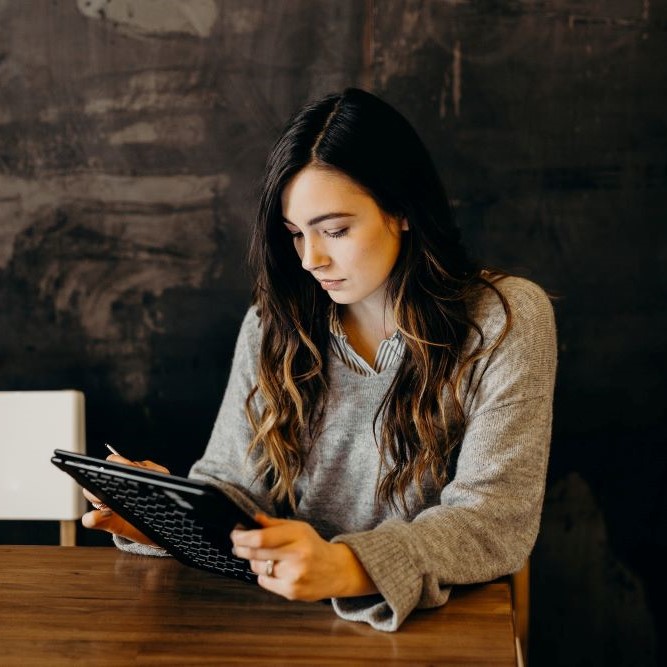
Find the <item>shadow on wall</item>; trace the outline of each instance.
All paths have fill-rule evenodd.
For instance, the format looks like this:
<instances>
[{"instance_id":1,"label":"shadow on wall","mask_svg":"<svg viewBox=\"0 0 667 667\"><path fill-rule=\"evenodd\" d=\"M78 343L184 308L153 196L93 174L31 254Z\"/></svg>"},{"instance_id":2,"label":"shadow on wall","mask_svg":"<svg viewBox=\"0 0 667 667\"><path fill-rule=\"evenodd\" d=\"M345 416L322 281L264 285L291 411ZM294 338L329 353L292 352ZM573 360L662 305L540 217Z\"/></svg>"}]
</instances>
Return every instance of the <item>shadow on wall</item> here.
<instances>
[{"instance_id":1,"label":"shadow on wall","mask_svg":"<svg viewBox=\"0 0 667 667\"><path fill-rule=\"evenodd\" d=\"M647 602L644 582L619 559L608 537L604 514L585 480L575 471L551 485L546 498L541 533L533 557L538 564L533 570L532 589L531 660L538 664L599 665L656 665L656 629ZM651 576L648 585L659 583ZM546 619L558 627L550 627Z\"/></svg>"}]
</instances>

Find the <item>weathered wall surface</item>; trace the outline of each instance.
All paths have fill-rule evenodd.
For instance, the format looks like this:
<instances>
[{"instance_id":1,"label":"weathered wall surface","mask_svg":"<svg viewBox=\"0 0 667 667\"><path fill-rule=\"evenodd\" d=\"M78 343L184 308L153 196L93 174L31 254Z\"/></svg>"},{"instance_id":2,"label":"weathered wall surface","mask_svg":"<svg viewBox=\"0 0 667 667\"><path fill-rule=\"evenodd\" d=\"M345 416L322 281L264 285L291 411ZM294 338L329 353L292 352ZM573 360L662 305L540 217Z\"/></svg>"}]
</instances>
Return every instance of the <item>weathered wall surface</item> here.
<instances>
[{"instance_id":1,"label":"weathered wall surface","mask_svg":"<svg viewBox=\"0 0 667 667\"><path fill-rule=\"evenodd\" d=\"M162 456L184 470L205 444L223 390L237 329L249 299L249 278L244 272L244 257L257 186L268 149L296 103L356 80L362 64L363 4L318 2L284 3L189 1L53 1L0 2L0 344L4 352L0 385L13 388L72 385L85 388L89 409L89 439L94 450L105 438Z\"/></svg>"},{"instance_id":2,"label":"weathered wall surface","mask_svg":"<svg viewBox=\"0 0 667 667\"><path fill-rule=\"evenodd\" d=\"M452 197L465 236L480 257L533 278L557 295L560 357L552 463L542 532L533 559L533 615L531 661L540 665L657 665L667 517L664 399L666 304L667 86L667 7L648 0L583 2L575 0L374 0L261 2L257 0L0 0L0 389L79 388L86 392L90 452L100 454L103 440L115 442L131 455L159 459L181 473L203 449L225 384L236 331L250 295L244 255L259 180L268 148L291 111L308 99L347 85L362 85L384 96L408 116L430 147ZM16 535L4 524L0 539Z\"/></svg>"}]
</instances>

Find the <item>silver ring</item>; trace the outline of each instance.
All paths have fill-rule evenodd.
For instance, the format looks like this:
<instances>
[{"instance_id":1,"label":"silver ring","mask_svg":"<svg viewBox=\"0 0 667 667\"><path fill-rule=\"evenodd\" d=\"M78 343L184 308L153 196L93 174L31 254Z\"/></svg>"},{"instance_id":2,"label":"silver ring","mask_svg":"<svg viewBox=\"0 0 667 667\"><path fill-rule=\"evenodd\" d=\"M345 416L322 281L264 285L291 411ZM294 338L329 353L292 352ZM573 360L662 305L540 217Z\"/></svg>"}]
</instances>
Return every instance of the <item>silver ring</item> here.
<instances>
[{"instance_id":1,"label":"silver ring","mask_svg":"<svg viewBox=\"0 0 667 667\"><path fill-rule=\"evenodd\" d=\"M107 505L104 503L97 503L91 502L92 506L97 510L103 510L107 508Z\"/></svg>"},{"instance_id":2,"label":"silver ring","mask_svg":"<svg viewBox=\"0 0 667 667\"><path fill-rule=\"evenodd\" d=\"M275 561L271 559L270 559L266 561L265 566L265 575L268 577L273 577L273 573L274 569Z\"/></svg>"}]
</instances>

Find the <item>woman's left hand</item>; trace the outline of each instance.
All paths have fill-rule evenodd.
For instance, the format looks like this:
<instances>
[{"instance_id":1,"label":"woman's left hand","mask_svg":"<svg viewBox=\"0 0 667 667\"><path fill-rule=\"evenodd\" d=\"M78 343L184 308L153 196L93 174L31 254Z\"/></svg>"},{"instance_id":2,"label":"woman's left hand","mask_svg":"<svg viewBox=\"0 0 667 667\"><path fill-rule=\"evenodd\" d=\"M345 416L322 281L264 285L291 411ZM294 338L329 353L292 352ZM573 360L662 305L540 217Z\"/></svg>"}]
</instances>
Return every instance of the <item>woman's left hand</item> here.
<instances>
[{"instance_id":1,"label":"woman's left hand","mask_svg":"<svg viewBox=\"0 0 667 667\"><path fill-rule=\"evenodd\" d=\"M250 561L251 568L258 576L259 585L290 600L312 601L334 597L346 597L376 593L377 589L358 559L347 545L340 543L331 543L321 538L309 524L301 521L272 518L259 513L255 518L262 528L249 530L234 529L231 534L235 554Z\"/></svg>"}]
</instances>

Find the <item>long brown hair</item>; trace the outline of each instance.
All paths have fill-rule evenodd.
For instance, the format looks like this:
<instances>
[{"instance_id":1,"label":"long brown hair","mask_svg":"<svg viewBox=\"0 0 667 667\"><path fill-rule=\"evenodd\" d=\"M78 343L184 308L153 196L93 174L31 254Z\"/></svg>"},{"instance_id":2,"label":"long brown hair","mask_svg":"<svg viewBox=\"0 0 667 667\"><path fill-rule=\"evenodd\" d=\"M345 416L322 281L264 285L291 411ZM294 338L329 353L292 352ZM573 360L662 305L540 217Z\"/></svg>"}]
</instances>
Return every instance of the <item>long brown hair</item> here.
<instances>
[{"instance_id":1,"label":"long brown hair","mask_svg":"<svg viewBox=\"0 0 667 667\"><path fill-rule=\"evenodd\" d=\"M292 177L312 163L342 172L366 190L385 213L408 221L409 229L403 236L400 252L387 284L387 296L393 306L395 321L405 341L405 354L375 416L373 430L380 423L378 446L383 466L377 488L377 499L407 511L406 493L413 484L419 493L428 476L439 486L446 484L452 457L466 429L461 382L477 360L497 347L511 325L509 305L494 283L502 276L485 272L470 260L460 240L442 183L426 149L408 121L392 107L370 93L351 88L306 106L291 119L268 158L250 255L256 276L254 295L262 325L258 381L248 397L245 409L255 434L248 451L256 461L258 475L264 479L276 501L296 506L294 485L307 457L304 441L317 439L326 407L330 299L314 280L307 280L282 221L281 194ZM506 312L505 330L493 341L485 341L480 327L470 316L470 305L482 289L493 289Z\"/></svg>"}]
</instances>

